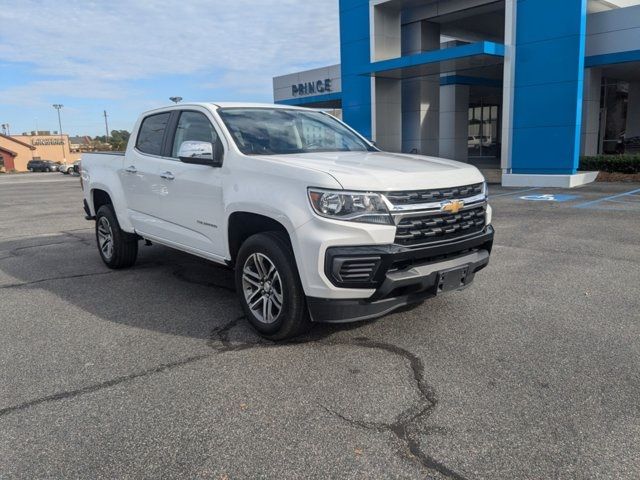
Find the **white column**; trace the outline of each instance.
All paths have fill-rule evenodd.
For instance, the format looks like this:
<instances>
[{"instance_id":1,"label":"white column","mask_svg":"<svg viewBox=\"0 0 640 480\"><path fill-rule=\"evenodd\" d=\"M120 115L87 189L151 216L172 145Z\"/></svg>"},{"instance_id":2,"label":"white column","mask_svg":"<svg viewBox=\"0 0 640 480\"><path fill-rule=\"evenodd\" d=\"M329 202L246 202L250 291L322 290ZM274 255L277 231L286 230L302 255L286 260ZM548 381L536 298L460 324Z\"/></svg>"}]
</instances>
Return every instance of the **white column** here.
<instances>
[{"instance_id":1,"label":"white column","mask_svg":"<svg viewBox=\"0 0 640 480\"><path fill-rule=\"evenodd\" d=\"M440 88L439 155L444 158L452 159L466 162L468 158L468 127L469 85L445 85Z\"/></svg>"},{"instance_id":2,"label":"white column","mask_svg":"<svg viewBox=\"0 0 640 480\"><path fill-rule=\"evenodd\" d=\"M437 156L439 152L438 142L439 138L439 122L440 80L439 75L421 77L402 80L402 152L409 152L413 151L425 155ZM402 56L440 49L440 25L432 22L420 21L402 26Z\"/></svg>"},{"instance_id":3,"label":"white column","mask_svg":"<svg viewBox=\"0 0 640 480\"><path fill-rule=\"evenodd\" d=\"M370 24L371 38L370 49L372 62L399 57L401 53L401 16L400 11L396 5L391 3L382 3L377 5L372 3L370 6Z\"/></svg>"},{"instance_id":4,"label":"white column","mask_svg":"<svg viewBox=\"0 0 640 480\"><path fill-rule=\"evenodd\" d=\"M408 152L415 151L420 154L425 155L438 156L439 146L440 86L439 75L419 78L402 80L402 152Z\"/></svg>"},{"instance_id":5,"label":"white column","mask_svg":"<svg viewBox=\"0 0 640 480\"><path fill-rule=\"evenodd\" d=\"M401 81L397 79L379 78L375 76L372 80L372 127L373 139L381 149L394 152L401 152L401 120ZM371 38L370 49L372 62L399 57L401 53L401 19L399 7L394 2L387 2L371 1L370 6L370 22Z\"/></svg>"},{"instance_id":6,"label":"white column","mask_svg":"<svg viewBox=\"0 0 640 480\"><path fill-rule=\"evenodd\" d=\"M401 81L397 79L379 78L375 78L374 85L375 109L375 141L378 146L385 151L400 152L402 145L402 126L401 103Z\"/></svg>"},{"instance_id":7,"label":"white column","mask_svg":"<svg viewBox=\"0 0 640 480\"><path fill-rule=\"evenodd\" d=\"M505 0L505 34L504 39L505 51L504 60L502 116L501 121L501 166L503 173L510 172L512 165L513 112L514 97L515 75L516 33L517 0Z\"/></svg>"},{"instance_id":8,"label":"white column","mask_svg":"<svg viewBox=\"0 0 640 480\"><path fill-rule=\"evenodd\" d=\"M640 136L640 82L629 83L626 129L626 138L637 136Z\"/></svg>"},{"instance_id":9,"label":"white column","mask_svg":"<svg viewBox=\"0 0 640 480\"><path fill-rule=\"evenodd\" d=\"M581 131L581 155L586 156L598 155L600 119L600 110L601 80L602 76L601 69L597 68L590 68L585 70L584 82L582 124Z\"/></svg>"}]
</instances>

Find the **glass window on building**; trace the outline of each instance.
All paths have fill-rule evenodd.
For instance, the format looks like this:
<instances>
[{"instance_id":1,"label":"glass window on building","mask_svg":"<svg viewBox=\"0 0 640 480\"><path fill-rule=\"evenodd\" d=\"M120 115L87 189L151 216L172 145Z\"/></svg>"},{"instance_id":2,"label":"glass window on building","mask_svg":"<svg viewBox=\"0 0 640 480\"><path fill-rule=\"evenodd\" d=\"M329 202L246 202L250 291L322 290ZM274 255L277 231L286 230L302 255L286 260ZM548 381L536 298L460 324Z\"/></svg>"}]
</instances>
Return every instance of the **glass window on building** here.
<instances>
[{"instance_id":1,"label":"glass window on building","mask_svg":"<svg viewBox=\"0 0 640 480\"><path fill-rule=\"evenodd\" d=\"M468 139L468 154L469 158L478 157L500 158L500 137L499 114L500 110L498 105L482 104L471 104L469 108Z\"/></svg>"},{"instance_id":2,"label":"glass window on building","mask_svg":"<svg viewBox=\"0 0 640 480\"><path fill-rule=\"evenodd\" d=\"M627 109L629 84L627 82L614 79L603 78L601 90L600 135L599 141L600 145L599 151L605 154L619 154L624 153L624 141L626 130Z\"/></svg>"}]
</instances>

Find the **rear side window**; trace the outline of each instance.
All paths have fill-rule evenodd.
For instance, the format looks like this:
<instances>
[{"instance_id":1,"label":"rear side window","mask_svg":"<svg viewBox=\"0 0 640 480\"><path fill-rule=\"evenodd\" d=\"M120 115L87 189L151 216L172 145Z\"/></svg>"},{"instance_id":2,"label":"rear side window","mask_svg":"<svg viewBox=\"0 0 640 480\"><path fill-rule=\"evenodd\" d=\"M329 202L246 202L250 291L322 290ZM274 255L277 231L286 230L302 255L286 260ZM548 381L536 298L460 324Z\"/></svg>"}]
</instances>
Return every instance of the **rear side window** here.
<instances>
[{"instance_id":1,"label":"rear side window","mask_svg":"<svg viewBox=\"0 0 640 480\"><path fill-rule=\"evenodd\" d=\"M161 155L165 129L169 120L170 114L171 113L167 112L146 117L142 122L139 131L136 143L137 149L144 153L155 155Z\"/></svg>"}]
</instances>

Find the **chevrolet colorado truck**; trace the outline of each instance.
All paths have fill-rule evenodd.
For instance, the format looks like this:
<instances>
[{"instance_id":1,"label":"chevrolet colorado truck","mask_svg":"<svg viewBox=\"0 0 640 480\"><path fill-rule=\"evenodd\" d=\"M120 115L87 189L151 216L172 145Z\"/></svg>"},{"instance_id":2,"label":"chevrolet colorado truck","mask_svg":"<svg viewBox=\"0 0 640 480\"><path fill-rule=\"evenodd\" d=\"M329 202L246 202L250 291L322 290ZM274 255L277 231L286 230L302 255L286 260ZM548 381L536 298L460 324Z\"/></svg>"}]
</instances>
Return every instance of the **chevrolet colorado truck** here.
<instances>
[{"instance_id":1,"label":"chevrolet colorado truck","mask_svg":"<svg viewBox=\"0 0 640 480\"><path fill-rule=\"evenodd\" d=\"M129 267L135 263L140 239L187 252L234 269L236 291L247 319L261 335L278 340L302 334L315 322L344 322L374 318L442 293L468 287L477 272L488 264L494 235L485 179L474 166L440 158L384 152L344 123L324 112L280 105L221 103L177 104L143 113L135 124L125 154L85 154L80 162L86 218L94 220L98 251L106 266L115 269Z\"/></svg>"}]
</instances>

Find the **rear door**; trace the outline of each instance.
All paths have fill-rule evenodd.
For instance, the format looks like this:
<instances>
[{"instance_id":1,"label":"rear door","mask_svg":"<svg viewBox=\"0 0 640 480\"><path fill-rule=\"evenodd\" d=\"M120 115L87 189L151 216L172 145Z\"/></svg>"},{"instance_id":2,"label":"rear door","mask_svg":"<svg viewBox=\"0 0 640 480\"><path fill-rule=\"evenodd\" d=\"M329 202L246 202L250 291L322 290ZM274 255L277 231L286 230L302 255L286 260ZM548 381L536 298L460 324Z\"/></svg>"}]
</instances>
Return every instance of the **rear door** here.
<instances>
[{"instance_id":1,"label":"rear door","mask_svg":"<svg viewBox=\"0 0 640 480\"><path fill-rule=\"evenodd\" d=\"M137 232L163 238L167 235L162 216L162 199L168 193L159 176L162 169L165 140L172 112L164 112L146 116L141 122L135 142L135 147L128 150L126 156L121 176L123 186L131 220Z\"/></svg>"}]
</instances>

